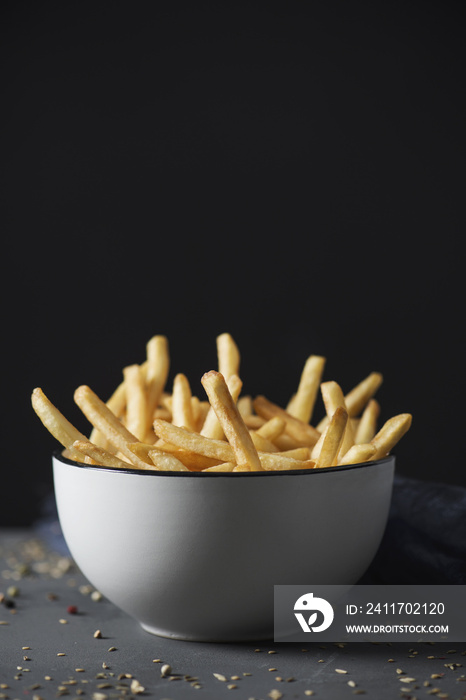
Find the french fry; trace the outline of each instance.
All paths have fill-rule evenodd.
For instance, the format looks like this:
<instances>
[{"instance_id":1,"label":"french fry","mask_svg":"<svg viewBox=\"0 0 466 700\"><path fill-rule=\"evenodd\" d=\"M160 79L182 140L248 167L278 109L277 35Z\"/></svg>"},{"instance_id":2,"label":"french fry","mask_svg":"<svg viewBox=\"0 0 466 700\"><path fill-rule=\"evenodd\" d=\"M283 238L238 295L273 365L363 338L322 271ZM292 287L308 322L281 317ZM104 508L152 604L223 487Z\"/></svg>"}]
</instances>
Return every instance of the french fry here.
<instances>
[{"instance_id":1,"label":"french fry","mask_svg":"<svg viewBox=\"0 0 466 700\"><path fill-rule=\"evenodd\" d=\"M211 370L203 375L201 382L212 406L223 429L225 435L235 454L235 461L242 466L248 466L251 471L262 470L262 465L248 429L243 420L231 395L223 375L218 372Z\"/></svg>"},{"instance_id":2,"label":"french fry","mask_svg":"<svg viewBox=\"0 0 466 700\"><path fill-rule=\"evenodd\" d=\"M155 448L150 450L148 454L157 469L161 471L190 471L175 455L161 451Z\"/></svg>"},{"instance_id":3,"label":"french fry","mask_svg":"<svg viewBox=\"0 0 466 700\"><path fill-rule=\"evenodd\" d=\"M221 462L235 461L235 454L231 445L227 441L209 438L162 420L156 419L154 422L154 430L157 436L163 440L181 449L215 459Z\"/></svg>"},{"instance_id":4,"label":"french fry","mask_svg":"<svg viewBox=\"0 0 466 700\"><path fill-rule=\"evenodd\" d=\"M345 396L345 405L350 417L355 417L361 412L367 403L374 395L383 381L383 375L378 372L372 372L348 392ZM325 416L317 426L318 430L323 431L328 422L328 416Z\"/></svg>"},{"instance_id":5,"label":"french fry","mask_svg":"<svg viewBox=\"0 0 466 700\"><path fill-rule=\"evenodd\" d=\"M31 398L32 405L35 412L43 424L56 440L69 451L73 458L82 461L82 454L73 447L74 440L88 440L85 436L71 424L48 398L39 386L33 390Z\"/></svg>"},{"instance_id":6,"label":"french fry","mask_svg":"<svg viewBox=\"0 0 466 700\"><path fill-rule=\"evenodd\" d=\"M133 464L123 460L99 446L95 445L89 440L75 440L73 444L73 449L82 454L83 457L86 456L90 457L96 464L110 468L126 469L130 468L134 468Z\"/></svg>"},{"instance_id":7,"label":"french fry","mask_svg":"<svg viewBox=\"0 0 466 700\"><path fill-rule=\"evenodd\" d=\"M311 446L315 444L320 436L320 433L313 427L288 413L286 410L268 400L265 396L259 395L254 399L253 404L255 410L258 415L268 420L276 416L282 417L286 424L285 432L295 439L297 443L306 446Z\"/></svg>"},{"instance_id":8,"label":"french fry","mask_svg":"<svg viewBox=\"0 0 466 700\"><path fill-rule=\"evenodd\" d=\"M371 441L371 444L375 445L376 451L371 460L381 459L390 453L393 448L410 428L412 421L412 415L408 413L399 414L388 419Z\"/></svg>"},{"instance_id":9,"label":"french fry","mask_svg":"<svg viewBox=\"0 0 466 700\"><path fill-rule=\"evenodd\" d=\"M190 430L195 430L195 423L192 410L192 394L190 385L186 375L179 373L174 377L172 399L172 423L175 425L185 427Z\"/></svg>"},{"instance_id":10,"label":"french fry","mask_svg":"<svg viewBox=\"0 0 466 700\"><path fill-rule=\"evenodd\" d=\"M245 421L249 417L253 416L252 396L246 395L238 398L237 402L237 406L239 411Z\"/></svg>"},{"instance_id":11,"label":"french fry","mask_svg":"<svg viewBox=\"0 0 466 700\"><path fill-rule=\"evenodd\" d=\"M147 431L150 431L154 414L162 395L167 381L170 365L170 359L168 341L164 335L154 335L148 342L146 346L146 355L147 359L146 372L147 408Z\"/></svg>"},{"instance_id":12,"label":"french fry","mask_svg":"<svg viewBox=\"0 0 466 700\"><path fill-rule=\"evenodd\" d=\"M210 467L206 468L202 471L207 472L232 472L237 464L234 462L226 462Z\"/></svg>"},{"instance_id":13,"label":"french fry","mask_svg":"<svg viewBox=\"0 0 466 700\"><path fill-rule=\"evenodd\" d=\"M365 462L372 459L376 451L376 446L370 443L366 443L362 444L354 444L338 462L339 465L357 464Z\"/></svg>"},{"instance_id":14,"label":"french fry","mask_svg":"<svg viewBox=\"0 0 466 700\"><path fill-rule=\"evenodd\" d=\"M311 452L309 447L298 447L288 450L280 451L280 455L284 457L286 456L302 461L311 460Z\"/></svg>"},{"instance_id":15,"label":"french fry","mask_svg":"<svg viewBox=\"0 0 466 700\"><path fill-rule=\"evenodd\" d=\"M383 382L383 375L378 372L371 372L368 376L352 389L345 395L345 401L348 412L351 417L359 415L367 403L375 394Z\"/></svg>"},{"instance_id":16,"label":"french fry","mask_svg":"<svg viewBox=\"0 0 466 700\"><path fill-rule=\"evenodd\" d=\"M344 396L340 386L336 381L329 381L321 383L321 392L327 414L330 420L338 408L343 408L349 418L349 414ZM354 443L354 438L350 421L346 420L344 435L340 446L338 458L341 458Z\"/></svg>"},{"instance_id":17,"label":"french fry","mask_svg":"<svg viewBox=\"0 0 466 700\"><path fill-rule=\"evenodd\" d=\"M90 423L102 433L110 443L114 445L136 467L142 469L153 468L153 463L148 460L145 461L141 459L131 451L128 445L139 441L121 422L112 412L108 407L88 386L82 385L75 390L74 397L75 401Z\"/></svg>"},{"instance_id":18,"label":"french fry","mask_svg":"<svg viewBox=\"0 0 466 700\"><path fill-rule=\"evenodd\" d=\"M275 440L282 434L286 427L286 421L279 416L275 416L261 425L257 430L257 434L273 442Z\"/></svg>"},{"instance_id":19,"label":"french fry","mask_svg":"<svg viewBox=\"0 0 466 700\"><path fill-rule=\"evenodd\" d=\"M194 452L179 448L172 444L159 439L156 445L144 443L135 443L129 444L129 448L138 456L144 460L149 456L150 451L156 449L161 452L171 454L181 462L191 471L201 471L209 467L219 464L221 460L207 457Z\"/></svg>"},{"instance_id":20,"label":"french fry","mask_svg":"<svg viewBox=\"0 0 466 700\"><path fill-rule=\"evenodd\" d=\"M222 374L226 381L233 375L237 375L239 378L240 356L239 350L232 336L228 333L222 333L216 338L218 363L218 372Z\"/></svg>"},{"instance_id":21,"label":"french fry","mask_svg":"<svg viewBox=\"0 0 466 700\"><path fill-rule=\"evenodd\" d=\"M343 406L338 406L334 412L325 431L325 435L322 444L316 467L323 468L337 465L339 451L343 441L348 421L348 414L346 410Z\"/></svg>"},{"instance_id":22,"label":"french fry","mask_svg":"<svg viewBox=\"0 0 466 700\"><path fill-rule=\"evenodd\" d=\"M282 453L264 453L260 452L259 456L261 463L263 469L269 471L275 471L299 469L312 469L316 467L316 464L314 460L306 459L308 460L297 459L289 455L285 455Z\"/></svg>"},{"instance_id":23,"label":"french fry","mask_svg":"<svg viewBox=\"0 0 466 700\"><path fill-rule=\"evenodd\" d=\"M109 409L118 417L122 417L126 407L126 388L124 379L117 387L106 403ZM105 438L96 428L92 428L89 439L92 443L109 451L114 452L112 447Z\"/></svg>"},{"instance_id":24,"label":"french fry","mask_svg":"<svg viewBox=\"0 0 466 700\"><path fill-rule=\"evenodd\" d=\"M200 434L206 437L210 437L214 439L224 439L225 436L223 428L218 418L214 408L211 404L203 425ZM242 388L242 382L238 375L232 374L227 381L228 389L234 401L237 401Z\"/></svg>"},{"instance_id":25,"label":"french fry","mask_svg":"<svg viewBox=\"0 0 466 700\"><path fill-rule=\"evenodd\" d=\"M264 452L278 452L279 448L271 441L261 435L258 431L250 430L250 434L256 450Z\"/></svg>"},{"instance_id":26,"label":"french fry","mask_svg":"<svg viewBox=\"0 0 466 700\"><path fill-rule=\"evenodd\" d=\"M139 440L144 440L147 430L147 405L143 374L139 365L134 364L126 367L123 370L124 381L126 394L126 426L130 432L136 436Z\"/></svg>"},{"instance_id":27,"label":"french fry","mask_svg":"<svg viewBox=\"0 0 466 700\"><path fill-rule=\"evenodd\" d=\"M287 406L288 413L306 423L310 422L313 412L326 360L323 356L311 355L307 359L303 369L297 391L295 395Z\"/></svg>"},{"instance_id":28,"label":"french fry","mask_svg":"<svg viewBox=\"0 0 466 700\"><path fill-rule=\"evenodd\" d=\"M380 413L380 406L376 399L371 399L365 407L355 433L355 444L368 443L375 435L377 431L377 424Z\"/></svg>"}]
</instances>

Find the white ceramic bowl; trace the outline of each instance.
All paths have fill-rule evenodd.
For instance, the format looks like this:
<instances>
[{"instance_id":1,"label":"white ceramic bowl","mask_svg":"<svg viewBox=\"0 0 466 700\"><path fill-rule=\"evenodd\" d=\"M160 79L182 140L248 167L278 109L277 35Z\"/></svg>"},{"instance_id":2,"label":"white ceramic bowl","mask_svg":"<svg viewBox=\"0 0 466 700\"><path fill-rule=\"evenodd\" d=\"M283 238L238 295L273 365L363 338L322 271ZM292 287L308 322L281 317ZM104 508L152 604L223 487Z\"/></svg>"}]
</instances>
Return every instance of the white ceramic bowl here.
<instances>
[{"instance_id":1,"label":"white ceramic bowl","mask_svg":"<svg viewBox=\"0 0 466 700\"><path fill-rule=\"evenodd\" d=\"M146 631L161 636L200 641L241 641L273 638L273 585L339 584L352 586L362 576L376 553L386 525L390 505L395 461L393 456L370 463L308 471L245 473L171 473L101 468L72 462L57 454L53 458L55 492L62 531L74 561L91 583L107 598L138 621Z\"/></svg>"}]
</instances>

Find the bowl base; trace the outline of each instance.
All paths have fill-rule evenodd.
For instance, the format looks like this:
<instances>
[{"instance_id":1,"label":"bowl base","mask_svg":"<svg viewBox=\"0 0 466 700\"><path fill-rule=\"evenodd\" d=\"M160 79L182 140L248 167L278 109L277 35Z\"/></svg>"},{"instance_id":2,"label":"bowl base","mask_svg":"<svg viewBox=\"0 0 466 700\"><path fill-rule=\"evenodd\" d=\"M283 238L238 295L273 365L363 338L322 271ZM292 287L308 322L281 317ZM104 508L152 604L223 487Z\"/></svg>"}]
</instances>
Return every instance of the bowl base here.
<instances>
[{"instance_id":1,"label":"bowl base","mask_svg":"<svg viewBox=\"0 0 466 700\"><path fill-rule=\"evenodd\" d=\"M176 633L161 629L145 623L139 623L143 630L153 635L161 637L183 641L210 643L237 643L246 642L273 641L273 632L257 635L241 635L233 638L228 635L222 636L195 634L196 633L188 634Z\"/></svg>"}]
</instances>

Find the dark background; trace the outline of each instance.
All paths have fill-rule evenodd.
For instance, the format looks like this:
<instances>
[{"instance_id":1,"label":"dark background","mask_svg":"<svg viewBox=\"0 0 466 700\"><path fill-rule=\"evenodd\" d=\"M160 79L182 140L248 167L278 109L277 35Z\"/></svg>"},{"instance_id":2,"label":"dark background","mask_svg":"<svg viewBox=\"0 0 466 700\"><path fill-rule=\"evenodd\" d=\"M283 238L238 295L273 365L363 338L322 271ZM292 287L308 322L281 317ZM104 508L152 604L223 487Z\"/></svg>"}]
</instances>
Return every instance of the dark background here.
<instances>
[{"instance_id":1,"label":"dark background","mask_svg":"<svg viewBox=\"0 0 466 700\"><path fill-rule=\"evenodd\" d=\"M144 360L146 341L156 333L167 334L171 349L170 382L177 371L187 374L195 393L204 396L199 377L216 365L215 336L229 330L241 349L244 393L263 393L284 404L296 388L305 359L311 352L327 356L325 379L336 379L346 392L372 370L382 371L385 381L378 394L384 420L397 412L413 412L413 428L396 449L398 472L421 479L465 485L464 443L463 256L465 176L464 3L451 1L359 2L252 2L108 2L4 2L0 12L3 270L2 275L2 453L0 525L29 525L40 515L42 502L52 486L50 454L56 445L30 408L30 392L38 385L72 422L88 433L89 426L73 402L74 388L85 382L105 399L120 381L122 366Z\"/></svg>"}]
</instances>

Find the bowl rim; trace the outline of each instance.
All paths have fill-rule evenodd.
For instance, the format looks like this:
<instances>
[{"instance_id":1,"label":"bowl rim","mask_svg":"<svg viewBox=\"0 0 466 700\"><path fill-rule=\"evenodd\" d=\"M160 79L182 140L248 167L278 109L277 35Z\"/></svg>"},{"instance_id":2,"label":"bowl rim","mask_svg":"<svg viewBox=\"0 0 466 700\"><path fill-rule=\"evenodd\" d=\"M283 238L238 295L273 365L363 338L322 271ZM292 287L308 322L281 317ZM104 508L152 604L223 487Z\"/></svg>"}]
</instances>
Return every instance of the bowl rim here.
<instances>
[{"instance_id":1,"label":"bowl rim","mask_svg":"<svg viewBox=\"0 0 466 700\"><path fill-rule=\"evenodd\" d=\"M249 478L282 477L298 475L307 476L318 474L331 474L337 472L387 465L395 461L395 454L390 454L380 459L360 463L322 468L289 470L276 470L241 472L216 472L194 471L162 471L150 469L122 468L94 465L75 461L63 455L62 450L58 449L51 454L58 462L80 469L127 474L133 474L151 477L209 478Z\"/></svg>"}]
</instances>

